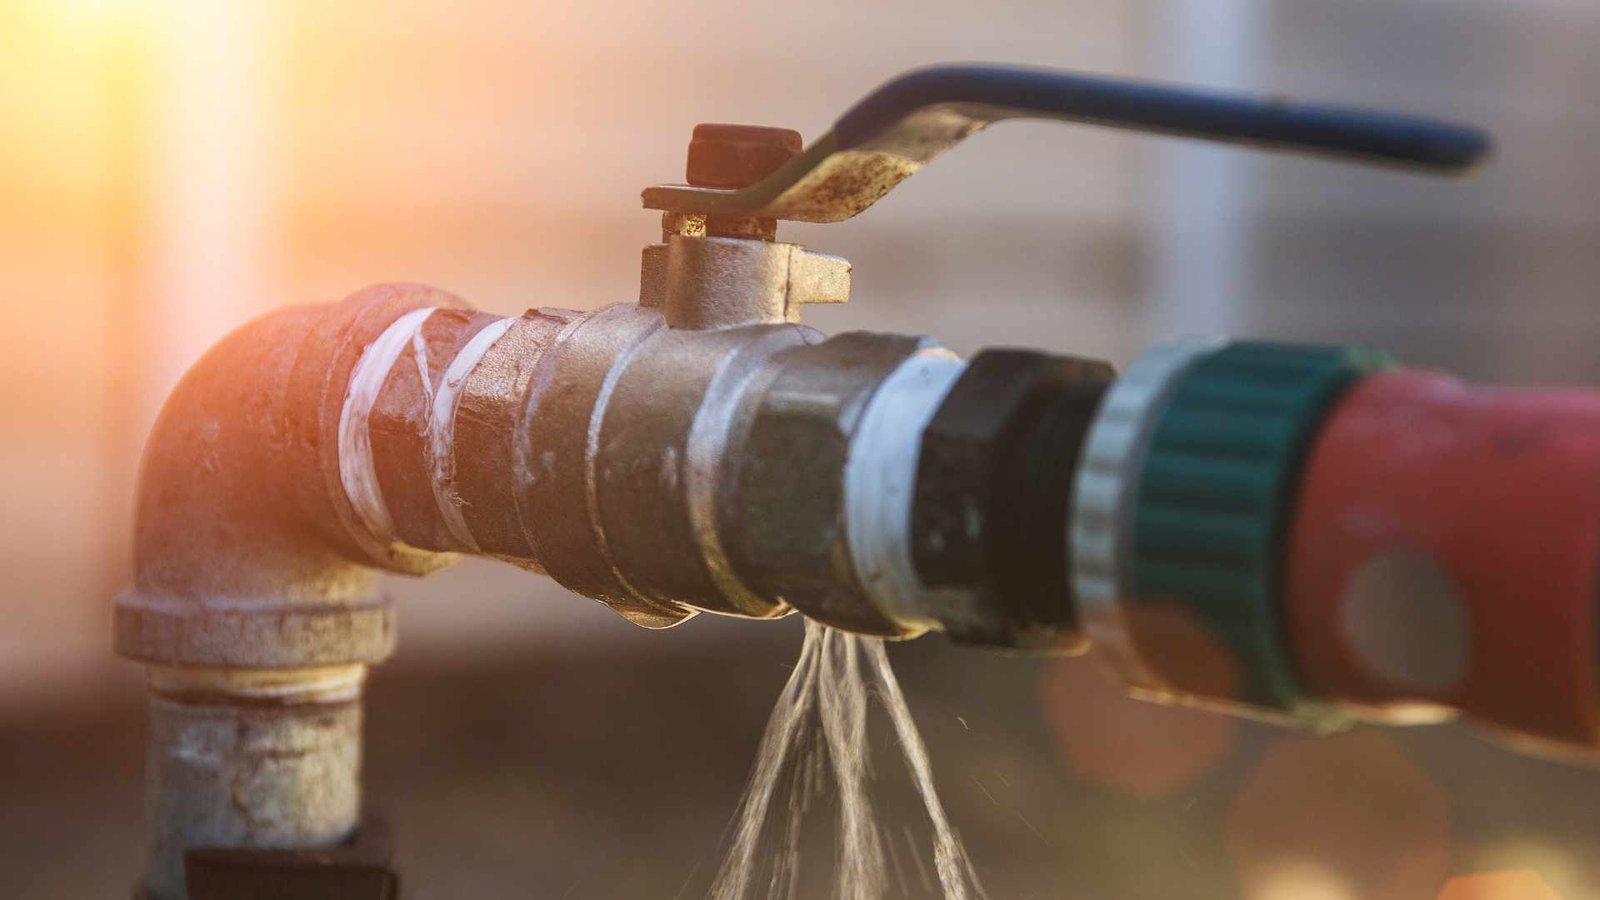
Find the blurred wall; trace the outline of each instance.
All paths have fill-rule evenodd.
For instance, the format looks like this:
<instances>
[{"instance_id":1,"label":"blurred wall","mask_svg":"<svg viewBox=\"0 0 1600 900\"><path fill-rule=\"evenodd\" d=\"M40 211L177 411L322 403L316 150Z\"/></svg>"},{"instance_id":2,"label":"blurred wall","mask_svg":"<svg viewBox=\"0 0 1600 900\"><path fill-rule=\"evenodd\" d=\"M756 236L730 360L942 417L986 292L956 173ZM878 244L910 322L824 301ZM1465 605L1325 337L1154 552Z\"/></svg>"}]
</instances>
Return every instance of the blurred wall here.
<instances>
[{"instance_id":1,"label":"blurred wall","mask_svg":"<svg viewBox=\"0 0 1600 900\"><path fill-rule=\"evenodd\" d=\"M1600 118L1587 93L1600 79L1600 8L1577 0L1374 0L1365 3L1030 0L1002 5L916 2L753 4L723 0L627 5L484 2L203 3L180 0L0 0L0 287L7 316L3 345L0 704L97 689L130 673L108 674L108 599L128 579L127 537L137 449L158 402L184 367L232 324L279 303L333 300L372 281L419 280L453 289L483 308L510 313L538 303L585 308L634 296L638 248L656 234L656 216L637 208L641 186L678 177L692 124L711 119L790 125L813 137L868 87L905 68L936 60L1000 60L1236 86L1471 118L1500 132L1501 154L1481 178L1463 185L1056 125L1004 124L906 183L885 205L840 226L786 226L786 237L852 258L858 276L852 304L811 313L815 326L930 332L960 351L1009 342L1127 359L1149 339L1183 330L1383 343L1418 361L1514 381L1592 379L1595 324L1585 301L1600 267ZM545 583L482 563L426 583L401 585L408 652L442 651L582 627L600 637L624 626Z\"/></svg>"},{"instance_id":2,"label":"blurred wall","mask_svg":"<svg viewBox=\"0 0 1600 900\"><path fill-rule=\"evenodd\" d=\"M1304 339L1370 341L1389 346L1414 363L1452 368L1472 378L1518 383L1594 382L1600 377L1600 356L1592 351L1600 329L1596 306L1600 267L1600 108L1592 99L1600 74L1600 4L1578 0L1511 2L1440 0L1346 4L1295 1L1273 4L1262 50L1261 83L1294 94L1318 94L1466 119L1487 126L1497 137L1496 155L1476 179L1457 183L1274 160L1257 161L1250 243L1252 282L1242 315L1255 331Z\"/></svg>"},{"instance_id":3,"label":"blurred wall","mask_svg":"<svg viewBox=\"0 0 1600 900\"><path fill-rule=\"evenodd\" d=\"M135 58L137 41L123 28L103 24L97 10L5 2L0 6L0 212L0 300L5 314L0 346L0 576L0 699L40 695L69 681L81 687L104 658L108 637L106 598L122 577L132 430L125 387L137 348L130 337L139 309L129 283L137 267L126 239L136 233L134 187L144 172L130 133L142 127L143 73Z\"/></svg>"}]
</instances>

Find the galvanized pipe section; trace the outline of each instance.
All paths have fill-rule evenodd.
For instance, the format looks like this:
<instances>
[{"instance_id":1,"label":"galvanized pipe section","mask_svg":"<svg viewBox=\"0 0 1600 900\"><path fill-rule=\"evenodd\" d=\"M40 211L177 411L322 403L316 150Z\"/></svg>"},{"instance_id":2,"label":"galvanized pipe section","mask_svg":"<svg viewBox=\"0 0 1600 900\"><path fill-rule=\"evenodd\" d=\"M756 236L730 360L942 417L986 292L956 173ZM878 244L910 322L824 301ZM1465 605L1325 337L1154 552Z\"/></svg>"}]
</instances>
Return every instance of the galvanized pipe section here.
<instances>
[{"instance_id":1,"label":"galvanized pipe section","mask_svg":"<svg viewBox=\"0 0 1600 900\"><path fill-rule=\"evenodd\" d=\"M178 849L192 846L286 848L329 845L341 842L356 827L360 805L360 684L366 668L358 665L294 671L151 668L147 731L147 785L151 839L146 887L153 897L182 897L184 890L183 858Z\"/></svg>"},{"instance_id":2,"label":"galvanized pipe section","mask_svg":"<svg viewBox=\"0 0 1600 900\"><path fill-rule=\"evenodd\" d=\"M931 627L901 605L889 615L852 554L845 470L863 414L882 383L909 360L947 353L923 339L851 333L830 340L792 321L802 278L793 268L787 294L755 290L741 312L737 294L724 294L707 328L672 327L668 310L626 303L588 313L540 308L514 318L477 313L445 293L409 285L369 289L336 306L288 309L243 327L199 363L169 401L148 446L141 495L136 586L117 600L117 650L150 665L150 858L146 889L159 900L184 897L183 854L189 847L312 847L339 843L355 828L360 802L360 677L393 649L393 617L373 581L373 568L418 576L450 564L462 553L482 553L549 575L644 626L668 627L703 610L762 619L795 608L844 628L905 637Z\"/></svg>"}]
</instances>

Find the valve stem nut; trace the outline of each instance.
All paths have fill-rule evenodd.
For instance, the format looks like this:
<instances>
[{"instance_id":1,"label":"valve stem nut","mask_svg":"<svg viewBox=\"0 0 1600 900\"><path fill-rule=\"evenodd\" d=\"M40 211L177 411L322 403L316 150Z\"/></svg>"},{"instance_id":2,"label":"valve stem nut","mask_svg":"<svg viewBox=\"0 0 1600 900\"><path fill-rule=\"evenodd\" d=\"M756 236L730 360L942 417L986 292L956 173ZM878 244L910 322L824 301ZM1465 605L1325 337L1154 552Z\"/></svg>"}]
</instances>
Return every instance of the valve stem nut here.
<instances>
[{"instance_id":1,"label":"valve stem nut","mask_svg":"<svg viewBox=\"0 0 1600 900\"><path fill-rule=\"evenodd\" d=\"M787 128L734 124L703 123L695 127L687 153L686 178L690 185L726 189L740 189L759 183L801 152L802 138L799 132ZM679 215L666 224L665 232L771 241L776 239L777 219L768 217L709 215Z\"/></svg>"},{"instance_id":2,"label":"valve stem nut","mask_svg":"<svg viewBox=\"0 0 1600 900\"><path fill-rule=\"evenodd\" d=\"M703 123L694 128L687 155L686 178L690 185L717 188L739 189L758 183L802 151L802 137L798 131L786 128L733 124Z\"/></svg>"}]
</instances>

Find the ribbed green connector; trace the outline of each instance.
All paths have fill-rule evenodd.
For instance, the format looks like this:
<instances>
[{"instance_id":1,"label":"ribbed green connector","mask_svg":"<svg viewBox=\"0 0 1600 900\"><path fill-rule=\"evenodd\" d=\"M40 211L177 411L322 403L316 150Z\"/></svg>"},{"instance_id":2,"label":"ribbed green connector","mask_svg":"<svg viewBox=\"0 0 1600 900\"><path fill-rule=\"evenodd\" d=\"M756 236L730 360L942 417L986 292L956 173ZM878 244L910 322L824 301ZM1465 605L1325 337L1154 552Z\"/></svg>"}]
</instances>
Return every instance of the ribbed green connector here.
<instances>
[{"instance_id":1,"label":"ribbed green connector","mask_svg":"<svg viewBox=\"0 0 1600 900\"><path fill-rule=\"evenodd\" d=\"M1303 694L1292 671L1278 614L1281 537L1291 510L1301 461L1322 420L1338 397L1365 373L1392 364L1389 356L1367 349L1246 342L1227 345L1195 363L1180 378L1153 429L1136 490L1128 605L1135 610L1170 603L1207 627L1211 636L1238 664L1230 695L1210 699L1261 707L1319 728L1337 727L1337 718Z\"/></svg>"}]
</instances>

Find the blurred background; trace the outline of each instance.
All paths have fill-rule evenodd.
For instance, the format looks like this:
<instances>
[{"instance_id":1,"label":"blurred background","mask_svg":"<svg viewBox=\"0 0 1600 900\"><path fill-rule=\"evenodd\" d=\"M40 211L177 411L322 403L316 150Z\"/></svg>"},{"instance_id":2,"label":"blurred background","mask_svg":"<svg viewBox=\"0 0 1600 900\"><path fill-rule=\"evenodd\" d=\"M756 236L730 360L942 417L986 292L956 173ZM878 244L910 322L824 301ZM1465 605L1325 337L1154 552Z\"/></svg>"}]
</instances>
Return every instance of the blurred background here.
<instances>
[{"instance_id":1,"label":"blurred background","mask_svg":"<svg viewBox=\"0 0 1600 900\"><path fill-rule=\"evenodd\" d=\"M428 281L505 314L538 304L582 308L634 298L639 248L657 235L657 217L638 208L640 187L680 178L688 132L700 120L786 125L813 137L878 81L917 64L960 59L1028 63L1381 106L1479 122L1498 133L1499 155L1478 178L1460 184L1061 125L1006 124L955 151L855 221L787 229L786 237L853 260L853 302L808 313L814 326L929 332L961 352L1008 342L1127 360L1151 339L1204 332L1386 345L1408 361L1491 381L1593 383L1600 373L1593 285L1600 281L1600 6L1589 0L1117 0L748 3L708 0L643 5L443 0L220 2L158 0L0 0L0 826L0 895L29 898L125 897L141 866L141 672L109 655L109 600L129 579L130 512L142 436L176 377L227 329L276 304L331 301L374 281ZM1125 701L1086 664L987 657L932 638L891 649L952 815L993 898L1580 898L1600 895L1600 773L1514 755L1480 732L1458 726L1309 740L1260 726ZM799 645L799 626L698 619L666 633L646 633L548 583L491 563L473 562L424 582L398 583L404 649L370 684L368 790L399 832L402 872L418 897L686 898L704 895L766 715ZM908 875L900 893L925 897L924 882Z\"/></svg>"}]
</instances>

